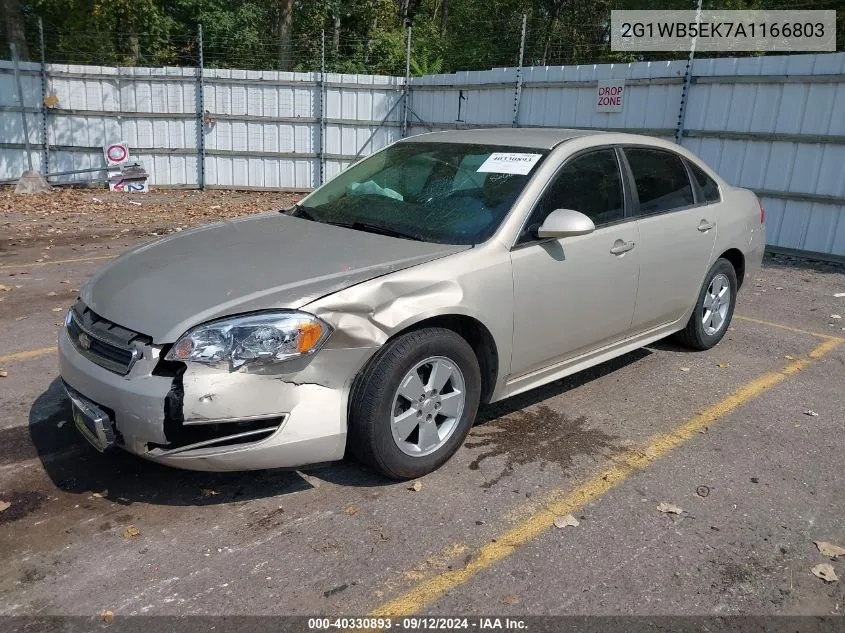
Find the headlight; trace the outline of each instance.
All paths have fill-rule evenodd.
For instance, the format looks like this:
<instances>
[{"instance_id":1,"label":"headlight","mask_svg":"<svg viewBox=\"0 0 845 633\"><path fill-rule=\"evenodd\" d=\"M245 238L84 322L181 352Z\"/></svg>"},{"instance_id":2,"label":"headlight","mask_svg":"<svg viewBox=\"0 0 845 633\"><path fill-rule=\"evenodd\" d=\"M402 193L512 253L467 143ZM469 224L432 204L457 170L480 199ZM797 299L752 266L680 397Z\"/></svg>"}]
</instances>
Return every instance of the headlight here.
<instances>
[{"instance_id":1,"label":"headlight","mask_svg":"<svg viewBox=\"0 0 845 633\"><path fill-rule=\"evenodd\" d=\"M185 333L166 355L166 360L189 361L207 363L229 362L232 368L237 368L245 363L282 361L316 352L331 334L331 327L319 319L307 313L290 311L288 312L262 313L228 318L198 326Z\"/></svg>"}]
</instances>

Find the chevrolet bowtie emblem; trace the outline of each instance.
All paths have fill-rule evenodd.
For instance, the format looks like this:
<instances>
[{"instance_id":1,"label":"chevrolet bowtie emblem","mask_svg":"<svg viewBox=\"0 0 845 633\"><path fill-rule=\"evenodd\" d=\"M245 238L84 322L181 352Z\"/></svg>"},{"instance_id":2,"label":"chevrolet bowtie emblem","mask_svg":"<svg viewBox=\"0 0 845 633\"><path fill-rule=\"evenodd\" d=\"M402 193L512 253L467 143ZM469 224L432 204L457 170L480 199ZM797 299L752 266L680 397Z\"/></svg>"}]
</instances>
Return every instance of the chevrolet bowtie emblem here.
<instances>
[{"instance_id":1,"label":"chevrolet bowtie emblem","mask_svg":"<svg viewBox=\"0 0 845 633\"><path fill-rule=\"evenodd\" d=\"M91 339L88 335L84 333L80 333L78 337L78 343L81 348L86 350L90 349L91 343Z\"/></svg>"}]
</instances>

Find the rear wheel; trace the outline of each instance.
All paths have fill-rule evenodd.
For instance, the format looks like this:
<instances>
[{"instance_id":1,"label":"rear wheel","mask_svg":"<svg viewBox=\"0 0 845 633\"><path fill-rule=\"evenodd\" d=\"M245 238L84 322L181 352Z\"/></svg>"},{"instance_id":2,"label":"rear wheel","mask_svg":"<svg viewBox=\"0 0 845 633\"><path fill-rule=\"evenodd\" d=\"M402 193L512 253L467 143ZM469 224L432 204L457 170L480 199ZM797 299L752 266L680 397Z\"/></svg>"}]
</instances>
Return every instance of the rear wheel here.
<instances>
[{"instance_id":1,"label":"rear wheel","mask_svg":"<svg viewBox=\"0 0 845 633\"><path fill-rule=\"evenodd\" d=\"M724 337L733 315L738 285L735 270L728 260L719 258L714 264L706 276L693 312L684 330L678 333L677 337L683 344L695 349L704 350L712 348Z\"/></svg>"},{"instance_id":2,"label":"rear wheel","mask_svg":"<svg viewBox=\"0 0 845 633\"><path fill-rule=\"evenodd\" d=\"M481 381L479 365L474 352L467 342L455 332L442 328L426 328L402 335L388 342L367 366L357 381L352 395L348 440L350 449L358 459L386 476L396 479L415 478L436 470L452 456L462 444L474 421L480 397Z\"/></svg>"}]
</instances>

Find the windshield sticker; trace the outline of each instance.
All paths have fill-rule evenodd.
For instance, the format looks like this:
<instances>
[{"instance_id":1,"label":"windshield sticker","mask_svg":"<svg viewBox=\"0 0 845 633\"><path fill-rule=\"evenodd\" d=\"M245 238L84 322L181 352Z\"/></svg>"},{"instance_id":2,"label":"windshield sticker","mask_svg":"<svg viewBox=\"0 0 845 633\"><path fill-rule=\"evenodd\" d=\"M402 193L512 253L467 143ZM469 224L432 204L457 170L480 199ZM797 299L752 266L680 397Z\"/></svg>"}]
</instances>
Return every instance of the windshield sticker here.
<instances>
[{"instance_id":1,"label":"windshield sticker","mask_svg":"<svg viewBox=\"0 0 845 633\"><path fill-rule=\"evenodd\" d=\"M477 170L479 172L488 172L504 174L510 174L527 175L538 161L542 158L542 154L523 153L495 152L491 154Z\"/></svg>"}]
</instances>

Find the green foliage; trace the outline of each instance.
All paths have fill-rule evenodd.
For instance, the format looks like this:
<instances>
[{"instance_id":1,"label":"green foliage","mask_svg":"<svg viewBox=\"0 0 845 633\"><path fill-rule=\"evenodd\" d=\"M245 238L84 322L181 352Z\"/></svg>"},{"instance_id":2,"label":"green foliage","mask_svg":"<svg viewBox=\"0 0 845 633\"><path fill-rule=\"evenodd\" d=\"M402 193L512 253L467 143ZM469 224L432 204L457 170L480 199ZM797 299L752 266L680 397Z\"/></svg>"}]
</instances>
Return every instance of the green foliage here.
<instances>
[{"instance_id":1,"label":"green foliage","mask_svg":"<svg viewBox=\"0 0 845 633\"><path fill-rule=\"evenodd\" d=\"M4 21L24 23L30 57L38 58L37 19L43 20L47 60L60 63L158 66L199 64L198 25L203 24L203 57L207 67L315 71L321 67L321 41L324 37L326 68L332 72L404 75L407 38L405 19L412 25L411 71L416 75L511 66L518 64L523 15L528 26L523 60L526 65L552 65L678 58L678 53L639 55L613 53L609 45L609 21L611 9L646 9L695 8L694 0L16 0L21 14L2 16ZM845 0L815 0L812 4L782 0L704 0L705 8L758 9L795 8L838 9L838 50L845 50Z\"/></svg>"}]
</instances>

